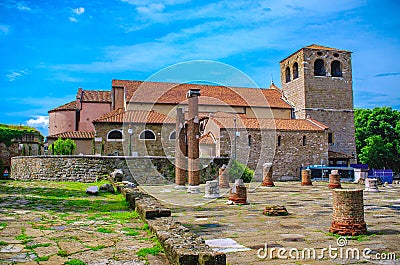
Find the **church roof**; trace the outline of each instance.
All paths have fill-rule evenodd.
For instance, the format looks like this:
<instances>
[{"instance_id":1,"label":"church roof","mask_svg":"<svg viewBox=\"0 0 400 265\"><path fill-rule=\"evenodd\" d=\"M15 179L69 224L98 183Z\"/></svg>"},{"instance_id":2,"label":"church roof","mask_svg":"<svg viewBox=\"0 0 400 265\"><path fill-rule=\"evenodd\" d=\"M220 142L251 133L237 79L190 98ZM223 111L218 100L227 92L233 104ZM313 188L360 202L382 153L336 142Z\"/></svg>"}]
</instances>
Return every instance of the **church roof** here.
<instances>
[{"instance_id":1,"label":"church roof","mask_svg":"<svg viewBox=\"0 0 400 265\"><path fill-rule=\"evenodd\" d=\"M94 138L95 134L95 132L89 131L90 132L82 131L67 131L69 132L65 132L53 135L48 136L47 138L54 139L62 138L63 139L90 139Z\"/></svg>"},{"instance_id":2,"label":"church roof","mask_svg":"<svg viewBox=\"0 0 400 265\"><path fill-rule=\"evenodd\" d=\"M106 103L110 103L112 102L111 95L111 91L93 90L84 90L80 88L79 87L76 98L81 101L84 102L89 102Z\"/></svg>"},{"instance_id":3,"label":"church roof","mask_svg":"<svg viewBox=\"0 0 400 265\"><path fill-rule=\"evenodd\" d=\"M135 123L158 124L162 124L166 123L169 124L175 124L175 119L172 118L164 114L154 111L137 110L129 111L125 111L122 109L117 109L99 118L94 120L93 123L118 123L131 122Z\"/></svg>"},{"instance_id":4,"label":"church roof","mask_svg":"<svg viewBox=\"0 0 400 265\"><path fill-rule=\"evenodd\" d=\"M308 119L267 119L247 118L236 116L236 126L235 124L234 115L231 115L223 117L221 116L219 117L211 116L210 120L212 120L221 128L232 129L236 127L238 129L262 129L266 130L289 131L323 131L329 128L328 127L314 120Z\"/></svg>"},{"instance_id":5,"label":"church roof","mask_svg":"<svg viewBox=\"0 0 400 265\"><path fill-rule=\"evenodd\" d=\"M77 109L77 105L75 100L73 101L60 106L48 111L49 113L59 111L64 111L75 110Z\"/></svg>"},{"instance_id":6,"label":"church roof","mask_svg":"<svg viewBox=\"0 0 400 265\"><path fill-rule=\"evenodd\" d=\"M199 104L204 105L225 105L246 107L250 106L259 107L265 107L291 109L290 105L282 99L282 95L280 91L276 89L266 89L246 88L219 86L199 84L183 84L160 82L150 82L121 80L112 80L112 86L123 86L126 90L126 97L128 102L142 103L175 104L187 104L186 93L189 89L201 89L201 95L199 98Z\"/></svg>"}]
</instances>

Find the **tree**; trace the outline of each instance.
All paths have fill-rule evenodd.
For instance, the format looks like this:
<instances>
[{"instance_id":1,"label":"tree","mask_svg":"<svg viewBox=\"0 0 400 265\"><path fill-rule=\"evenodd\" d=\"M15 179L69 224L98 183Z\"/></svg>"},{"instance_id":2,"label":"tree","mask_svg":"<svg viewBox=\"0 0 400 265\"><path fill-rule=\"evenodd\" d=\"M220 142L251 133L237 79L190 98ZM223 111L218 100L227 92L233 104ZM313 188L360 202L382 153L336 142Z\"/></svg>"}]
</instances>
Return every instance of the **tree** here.
<instances>
[{"instance_id":1,"label":"tree","mask_svg":"<svg viewBox=\"0 0 400 265\"><path fill-rule=\"evenodd\" d=\"M356 144L358 157L360 162L368 164L372 168L390 168L396 172L400 172L400 112L389 107L381 107L383 108L365 109L355 109L355 130Z\"/></svg>"},{"instance_id":2,"label":"tree","mask_svg":"<svg viewBox=\"0 0 400 265\"><path fill-rule=\"evenodd\" d=\"M244 182L248 183L252 180L254 173L254 171L250 169L246 166L243 164L242 164L235 159L233 159L231 163L231 165L228 172L229 176L234 177L232 178L237 179L242 178Z\"/></svg>"},{"instance_id":3,"label":"tree","mask_svg":"<svg viewBox=\"0 0 400 265\"><path fill-rule=\"evenodd\" d=\"M49 148L52 154L55 155L72 155L75 149L76 149L76 145L74 141L70 139L67 139L63 140L62 138L58 138Z\"/></svg>"}]
</instances>

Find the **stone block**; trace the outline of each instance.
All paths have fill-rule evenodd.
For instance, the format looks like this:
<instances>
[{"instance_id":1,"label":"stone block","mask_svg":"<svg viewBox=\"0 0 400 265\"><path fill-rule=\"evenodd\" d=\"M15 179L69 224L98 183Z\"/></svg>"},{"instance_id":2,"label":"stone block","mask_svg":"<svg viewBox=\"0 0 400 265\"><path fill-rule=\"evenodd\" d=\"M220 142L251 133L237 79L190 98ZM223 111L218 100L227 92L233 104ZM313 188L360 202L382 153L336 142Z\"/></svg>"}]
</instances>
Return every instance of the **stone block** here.
<instances>
[{"instance_id":1,"label":"stone block","mask_svg":"<svg viewBox=\"0 0 400 265\"><path fill-rule=\"evenodd\" d=\"M86 193L90 195L97 195L99 193L99 189L98 186L91 186L86 189Z\"/></svg>"}]
</instances>

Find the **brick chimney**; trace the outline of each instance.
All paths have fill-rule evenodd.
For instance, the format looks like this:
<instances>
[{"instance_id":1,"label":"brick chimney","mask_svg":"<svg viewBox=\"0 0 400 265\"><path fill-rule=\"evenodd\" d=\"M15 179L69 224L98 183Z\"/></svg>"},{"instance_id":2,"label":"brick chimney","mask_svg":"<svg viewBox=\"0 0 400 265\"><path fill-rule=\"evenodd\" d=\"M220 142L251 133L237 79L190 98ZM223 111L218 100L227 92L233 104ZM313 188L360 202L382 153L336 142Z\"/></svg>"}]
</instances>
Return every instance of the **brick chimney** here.
<instances>
[{"instance_id":1,"label":"brick chimney","mask_svg":"<svg viewBox=\"0 0 400 265\"><path fill-rule=\"evenodd\" d=\"M121 109L125 110L126 103L125 102L125 90L123 86L113 86L112 89L112 110L116 110L121 108Z\"/></svg>"}]
</instances>

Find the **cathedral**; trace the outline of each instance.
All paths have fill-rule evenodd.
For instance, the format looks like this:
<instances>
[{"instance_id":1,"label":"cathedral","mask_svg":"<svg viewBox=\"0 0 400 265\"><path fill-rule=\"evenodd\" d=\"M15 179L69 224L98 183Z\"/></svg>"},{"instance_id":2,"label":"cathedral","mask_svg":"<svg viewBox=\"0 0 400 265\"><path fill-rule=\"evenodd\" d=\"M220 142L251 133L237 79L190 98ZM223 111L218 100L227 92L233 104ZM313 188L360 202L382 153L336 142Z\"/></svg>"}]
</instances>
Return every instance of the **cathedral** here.
<instances>
[{"instance_id":1,"label":"cathedral","mask_svg":"<svg viewBox=\"0 0 400 265\"><path fill-rule=\"evenodd\" d=\"M281 89L273 83L267 88L248 88L186 83L182 84L173 83L123 80L112 80L111 91L103 91L79 89L74 100L49 111L49 146L58 138L71 138L77 143L76 155L163 156L174 157L175 151L177 107L182 109L187 120L188 103L186 93L190 90L199 91L198 110L200 157L234 157L255 171L255 177L261 178L263 163L272 163L274 180L298 180L301 166L318 165L348 165L355 157L356 149L355 145L351 57L351 52L313 44L298 50L280 62Z\"/></svg>"}]
</instances>

